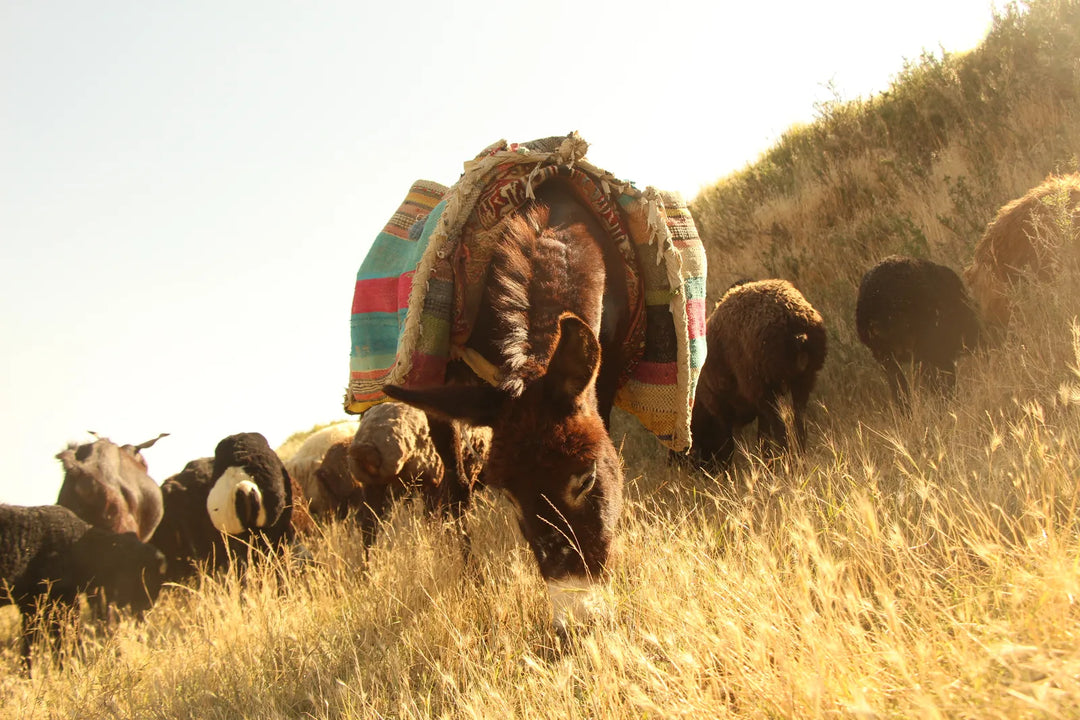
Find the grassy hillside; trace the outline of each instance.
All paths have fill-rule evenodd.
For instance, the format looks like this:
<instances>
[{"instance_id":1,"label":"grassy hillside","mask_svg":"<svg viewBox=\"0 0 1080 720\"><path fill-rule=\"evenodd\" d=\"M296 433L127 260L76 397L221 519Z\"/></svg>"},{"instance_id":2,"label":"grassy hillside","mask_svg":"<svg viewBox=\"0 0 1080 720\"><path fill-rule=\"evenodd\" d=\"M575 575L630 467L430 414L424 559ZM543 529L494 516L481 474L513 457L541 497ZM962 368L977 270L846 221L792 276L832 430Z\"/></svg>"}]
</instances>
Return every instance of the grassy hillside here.
<instances>
[{"instance_id":1,"label":"grassy hillside","mask_svg":"<svg viewBox=\"0 0 1080 720\"><path fill-rule=\"evenodd\" d=\"M962 362L955 400L916 396L909 416L892 412L883 378L850 328L857 279L870 263L891 251L927 255L959 269L995 208L1055 170L1075 169L1080 155L1080 2L1044 2L1000 18L985 45L964 57L926 58L904 70L886 96L828 106L813 126L794 129L758 163L707 190L693 204L709 246L713 300L735 274L773 275L793 279L828 318L830 353L821 387L814 397L809 447L802 458L769 464L744 454L722 478L670 467L658 445L628 417L615 418L629 483L605 618L561 654L552 650L546 592L505 501L482 493L467 516L473 542L467 559L453 533L409 505L397 509L368 558L349 524L330 524L310 543L317 562L301 572L284 562L247 578L205 577L193 587L170 587L143 624L125 621L108 637L89 637L63 670L42 658L32 680L18 674L17 622L9 609L0 614L0 718L574 718L1077 717L1080 705L1080 258L1073 254L1052 283L1027 286L1011 334L1000 346ZM1050 232L1074 233L1065 219Z\"/></svg>"},{"instance_id":2,"label":"grassy hillside","mask_svg":"<svg viewBox=\"0 0 1080 720\"><path fill-rule=\"evenodd\" d=\"M709 252L709 300L715 301L736 277L782 277L793 281L824 316L828 325L831 357L825 373L826 387L871 362L854 335L854 303L860 275L885 255L896 253L927 257L958 270L970 262L974 245L997 209L1053 173L1080 170L1080 4L1074 0L1042 0L1022 12L1013 6L997 17L987 39L976 49L963 55L926 55L902 69L886 93L867 99L824 103L814 124L792 128L754 164L702 191L690 205Z\"/></svg>"}]
</instances>

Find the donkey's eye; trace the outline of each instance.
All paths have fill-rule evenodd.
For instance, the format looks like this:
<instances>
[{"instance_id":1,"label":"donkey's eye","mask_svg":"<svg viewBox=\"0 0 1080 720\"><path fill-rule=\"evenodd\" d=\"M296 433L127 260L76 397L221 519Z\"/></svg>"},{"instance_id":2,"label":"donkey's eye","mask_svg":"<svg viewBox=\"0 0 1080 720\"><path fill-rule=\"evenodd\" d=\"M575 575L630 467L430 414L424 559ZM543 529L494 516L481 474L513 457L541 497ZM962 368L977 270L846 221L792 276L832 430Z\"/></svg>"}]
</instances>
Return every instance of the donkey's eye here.
<instances>
[{"instance_id":1,"label":"donkey's eye","mask_svg":"<svg viewBox=\"0 0 1080 720\"><path fill-rule=\"evenodd\" d=\"M572 492L575 499L579 499L592 490L596 482L597 467L595 462L590 469L580 475L572 476Z\"/></svg>"}]
</instances>

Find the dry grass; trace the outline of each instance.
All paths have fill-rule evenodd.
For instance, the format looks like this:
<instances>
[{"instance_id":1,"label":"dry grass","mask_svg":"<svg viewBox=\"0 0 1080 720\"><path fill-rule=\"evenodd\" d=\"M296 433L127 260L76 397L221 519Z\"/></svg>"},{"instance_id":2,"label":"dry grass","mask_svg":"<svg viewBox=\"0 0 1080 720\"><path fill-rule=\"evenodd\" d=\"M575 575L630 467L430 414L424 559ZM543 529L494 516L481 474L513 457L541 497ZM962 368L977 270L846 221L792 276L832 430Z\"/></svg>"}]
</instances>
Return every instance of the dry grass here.
<instances>
[{"instance_id":1,"label":"dry grass","mask_svg":"<svg viewBox=\"0 0 1080 720\"><path fill-rule=\"evenodd\" d=\"M1023 328L1003 345L963 363L957 400L918 397L910 416L898 415L885 403L884 379L870 375L852 395L820 398L814 409L813 445L802 459L768 465L745 455L720 479L671 467L655 442L623 416L616 425L628 471L628 498L608 595L612 615L559 654L549 631L546 592L504 500L484 493L467 516L473 547L467 558L455 532L408 505L397 508L368 559L349 524L331 524L311 543L317 563L298 570L286 558L246 578L205 577L194 587L170 587L142 625L126 620L108 637L88 637L62 670L40 655L33 679L19 674L15 616L5 612L0 629L0 716L21 718L572 717L1070 717L1080 708L1080 516L1077 512L1080 448L1080 298L1075 283L1032 290Z\"/></svg>"}]
</instances>

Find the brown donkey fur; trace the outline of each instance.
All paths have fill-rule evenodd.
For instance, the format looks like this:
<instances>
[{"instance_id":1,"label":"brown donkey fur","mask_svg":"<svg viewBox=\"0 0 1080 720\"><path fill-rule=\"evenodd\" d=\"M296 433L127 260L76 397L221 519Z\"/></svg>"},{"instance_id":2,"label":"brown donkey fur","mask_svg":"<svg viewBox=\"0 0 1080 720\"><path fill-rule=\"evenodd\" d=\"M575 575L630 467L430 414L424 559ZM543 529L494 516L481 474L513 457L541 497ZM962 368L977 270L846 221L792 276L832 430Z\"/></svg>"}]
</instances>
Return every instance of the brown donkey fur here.
<instances>
[{"instance_id":1,"label":"brown donkey fur","mask_svg":"<svg viewBox=\"0 0 1080 720\"><path fill-rule=\"evenodd\" d=\"M506 490L518 511L520 527L550 588L557 627L588 610L589 590L604 572L621 506L623 477L619 458L606 427L621 362L620 347L629 314L624 268L596 220L569 187L552 180L537 190L538 202L505 220L502 239L492 261L481 310L468 345L501 371L497 386L483 384L467 373L451 373L445 386L414 390L387 385L385 393L435 415L493 428L484 482ZM444 463L448 469L457 465L451 458Z\"/></svg>"}]
</instances>

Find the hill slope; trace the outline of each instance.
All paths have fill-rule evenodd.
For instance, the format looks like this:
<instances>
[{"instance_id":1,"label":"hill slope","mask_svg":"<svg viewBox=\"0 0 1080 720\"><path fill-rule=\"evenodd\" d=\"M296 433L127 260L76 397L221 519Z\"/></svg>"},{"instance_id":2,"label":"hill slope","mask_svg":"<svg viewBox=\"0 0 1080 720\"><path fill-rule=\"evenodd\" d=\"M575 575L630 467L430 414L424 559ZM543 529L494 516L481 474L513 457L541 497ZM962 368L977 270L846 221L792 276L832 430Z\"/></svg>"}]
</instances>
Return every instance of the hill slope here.
<instances>
[{"instance_id":1,"label":"hill slope","mask_svg":"<svg viewBox=\"0 0 1080 720\"><path fill-rule=\"evenodd\" d=\"M974 244L999 207L1043 180L1047 174L1080 170L1080 4L1073 0L1040 0L1021 13L1014 5L997 17L985 41L976 49L963 55L927 55L905 67L885 93L868 99L824 104L814 124L793 128L755 163L701 192L690 205L709 254L709 301L715 301L736 277L783 277L795 283L827 319L831 346L827 378L845 365L869 363L869 356L856 347L853 325L855 295L862 273L885 255L896 253L927 257L958 270L970 261Z\"/></svg>"}]
</instances>

